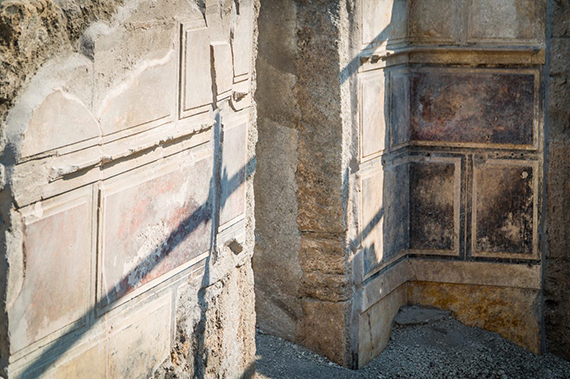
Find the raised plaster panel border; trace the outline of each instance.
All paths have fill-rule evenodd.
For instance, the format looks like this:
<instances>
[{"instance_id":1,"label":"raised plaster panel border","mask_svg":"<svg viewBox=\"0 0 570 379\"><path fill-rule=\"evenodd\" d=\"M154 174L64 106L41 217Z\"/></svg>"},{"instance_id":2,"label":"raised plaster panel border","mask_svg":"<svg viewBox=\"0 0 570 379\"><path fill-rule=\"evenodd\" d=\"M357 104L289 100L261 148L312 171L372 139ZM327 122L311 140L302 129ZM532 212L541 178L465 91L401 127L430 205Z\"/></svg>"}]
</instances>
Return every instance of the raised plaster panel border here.
<instances>
[{"instance_id":1,"label":"raised plaster panel border","mask_svg":"<svg viewBox=\"0 0 570 379\"><path fill-rule=\"evenodd\" d=\"M389 82L389 73L386 71L381 69L366 72L358 75L359 107L359 141L360 161L363 162L368 161L382 155L386 149L388 136L389 114L387 104L388 100L386 94L386 89ZM368 80L380 79L384 87L384 94L383 92L384 100L384 110L380 113L383 113L385 118L384 127L384 148L364 156L364 116L365 118L364 109L364 87Z\"/></svg>"},{"instance_id":2,"label":"raised plaster panel border","mask_svg":"<svg viewBox=\"0 0 570 379\"><path fill-rule=\"evenodd\" d=\"M508 150L506 149L518 150L537 151L540 147L540 142L542 135L540 129L542 113L540 110L540 70L537 68L506 69L498 68L471 68L449 67L416 67L412 66L405 69L406 74L412 75L415 73L454 73L478 75L500 74L505 75L516 75L529 74L534 76L534 99L533 104L534 112L533 124L532 128L533 134L533 145L507 144L476 143L464 142L455 142L417 141L411 140L406 143L394 145L392 138L394 126L390 122L390 142L392 150L408 146L433 147L468 148L474 148L490 150ZM390 105L389 109L392 109L393 94L395 93L390 85ZM409 106L411 111L412 104L410 100ZM400 69L393 74L401 72ZM390 115L390 121L393 121Z\"/></svg>"},{"instance_id":3,"label":"raised plaster panel border","mask_svg":"<svg viewBox=\"0 0 570 379\"><path fill-rule=\"evenodd\" d=\"M180 22L180 61L179 96L179 119L181 119L203 113L210 112L213 108L213 103L214 95L211 89L213 79L211 76L212 55L211 57L209 30L203 21ZM189 88L187 88L187 76L188 74L186 65L188 53L188 40L191 33L204 34L196 38L203 39L201 49L206 52L209 58L207 63L208 71L207 76L209 84L210 101L205 101L201 104L196 104L191 107L187 107L186 104ZM206 63L204 58L204 65Z\"/></svg>"},{"instance_id":4,"label":"raised plaster panel border","mask_svg":"<svg viewBox=\"0 0 570 379\"><path fill-rule=\"evenodd\" d=\"M163 176L173 172L180 168L180 160L185 161L188 165L193 165L205 159L213 158L211 149L200 149L196 150L192 149L181 152L166 159L153 164L153 168L151 171L146 165L122 175L108 180L99 184L99 202L102 204L104 197L114 194L123 190ZM107 312L124 304L161 283L169 280L193 266L198 264L209 256L209 250L202 253L189 261L166 273L136 288L128 293L109 303L103 300L104 295L102 287L97 289L97 300L99 305L96 310L97 317L99 317ZM99 245L97 257L98 276L97 278L98 288L102 285L103 281L102 272L104 251L102 251L104 235L103 225L99 225ZM104 208L101 204L99 219L101 224L104 218Z\"/></svg>"},{"instance_id":5,"label":"raised plaster panel border","mask_svg":"<svg viewBox=\"0 0 570 379\"><path fill-rule=\"evenodd\" d=\"M222 233L227 229L245 220L247 203L246 184L248 180L248 150L246 146L243 147L243 161L246 165L242 168L245 170L244 176L243 191L244 203L239 215L226 221L226 222L220 224L218 233ZM228 131L243 127L244 127L244 132L246 145L249 137L250 123L250 115L246 112L239 112L226 116L222 122L224 134ZM220 219L222 214L223 210L220 206ZM221 166L223 170L223 161ZM222 190L220 187L220 193Z\"/></svg>"},{"instance_id":6,"label":"raised plaster panel border","mask_svg":"<svg viewBox=\"0 0 570 379\"><path fill-rule=\"evenodd\" d=\"M62 156L48 157L40 161L35 160L19 164L15 168L15 197L17 203L21 208L41 199L46 199L82 186L113 177L125 172L188 149L200 149L212 139L212 128L213 124L211 118L205 118L197 125L193 124L195 120L185 120L159 129L155 129L144 132L137 137L138 144L133 144L131 137L115 141L103 146L96 146L88 149L67 154ZM139 154L148 150L147 154ZM202 132L193 132L200 129Z\"/></svg>"},{"instance_id":7,"label":"raised plaster panel border","mask_svg":"<svg viewBox=\"0 0 570 379\"><path fill-rule=\"evenodd\" d=\"M89 324L92 317L91 311L94 304L93 302L95 290L94 273L95 275L95 254L96 248L95 244L96 218L96 205L94 201L94 186L86 186L50 199L39 201L25 207L20 210L25 225L29 225L33 223L61 213L79 206L86 205L89 210L90 230L89 234L91 239L89 242L90 249L87 253L91 255L89 261L91 276L87 278L88 286L86 297L88 300L83 304L82 311L83 316L78 319L34 342L14 353L10 357L10 362L16 361L43 347L51 344L67 334L82 330Z\"/></svg>"},{"instance_id":8,"label":"raised plaster panel border","mask_svg":"<svg viewBox=\"0 0 570 379\"><path fill-rule=\"evenodd\" d=\"M477 238L477 181L475 175L476 168L473 169L472 187L472 205L471 228L471 250L470 255L473 257L511 259L536 260L540 258L539 248L538 243L539 215L539 163L535 160L496 159L487 159L480 165L485 166L492 165L518 167L531 167L533 171L532 185L533 197L533 214L532 219L533 223L532 232L532 254L499 252L478 252L476 248Z\"/></svg>"},{"instance_id":9,"label":"raised plaster panel border","mask_svg":"<svg viewBox=\"0 0 570 379\"><path fill-rule=\"evenodd\" d=\"M407 254L428 255L442 255L447 256L460 257L461 226L462 186L462 165L463 157L442 157L431 155L427 157L413 156L408 157L409 162L444 163L450 163L454 165L454 229L455 233L454 240L454 250L429 250L409 249Z\"/></svg>"}]
</instances>

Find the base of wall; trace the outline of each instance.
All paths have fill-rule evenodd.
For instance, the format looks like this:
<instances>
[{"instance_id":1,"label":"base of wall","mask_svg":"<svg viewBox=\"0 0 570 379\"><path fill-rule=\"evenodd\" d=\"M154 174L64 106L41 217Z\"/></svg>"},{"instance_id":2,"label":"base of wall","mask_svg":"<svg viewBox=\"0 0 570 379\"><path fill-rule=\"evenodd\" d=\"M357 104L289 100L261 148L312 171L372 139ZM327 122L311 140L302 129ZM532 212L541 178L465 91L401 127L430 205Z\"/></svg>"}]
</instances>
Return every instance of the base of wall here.
<instances>
[{"instance_id":1,"label":"base of wall","mask_svg":"<svg viewBox=\"0 0 570 379\"><path fill-rule=\"evenodd\" d=\"M523 265L510 265L497 263L432 261L425 259L408 259L400 262L382 274L370 279L364 284L361 309L358 316L358 368L362 368L381 353L389 341L393 319L403 305L417 305L451 311L454 317L466 325L480 328L497 333L507 339L536 354L540 354L542 347L540 332L540 270L533 266ZM515 277L511 284L503 282L505 277ZM439 275L430 275L435 271Z\"/></svg>"}]
</instances>

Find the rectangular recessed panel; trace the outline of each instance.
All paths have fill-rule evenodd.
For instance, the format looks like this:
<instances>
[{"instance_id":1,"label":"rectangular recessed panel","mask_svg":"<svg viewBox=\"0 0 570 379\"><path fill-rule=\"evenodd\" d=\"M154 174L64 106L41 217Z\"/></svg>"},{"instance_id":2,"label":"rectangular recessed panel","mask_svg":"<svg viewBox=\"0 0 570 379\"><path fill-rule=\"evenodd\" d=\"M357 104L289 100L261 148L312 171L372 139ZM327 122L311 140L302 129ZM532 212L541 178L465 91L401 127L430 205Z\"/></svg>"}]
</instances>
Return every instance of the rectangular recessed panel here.
<instances>
[{"instance_id":1,"label":"rectangular recessed panel","mask_svg":"<svg viewBox=\"0 0 570 379\"><path fill-rule=\"evenodd\" d=\"M456 192L460 190L456 186L456 165L452 163L445 163L433 162L410 162L410 249L417 250L446 250L451 251L456 249L456 239L457 235L456 218Z\"/></svg>"},{"instance_id":2,"label":"rectangular recessed panel","mask_svg":"<svg viewBox=\"0 0 570 379\"><path fill-rule=\"evenodd\" d=\"M469 8L469 13L470 19L468 32L469 36L469 40L492 40L516 40L532 42L538 39L538 28L542 14L542 7L538 4L537 0L471 0Z\"/></svg>"},{"instance_id":3,"label":"rectangular recessed panel","mask_svg":"<svg viewBox=\"0 0 570 379\"><path fill-rule=\"evenodd\" d=\"M220 225L224 225L244 214L245 210L245 188L246 166L247 132L247 122L236 125L224 129L224 136L222 160L221 197L221 204Z\"/></svg>"},{"instance_id":4,"label":"rectangular recessed panel","mask_svg":"<svg viewBox=\"0 0 570 379\"><path fill-rule=\"evenodd\" d=\"M384 193L383 198L385 218L384 225L384 259L385 261L396 256L409 248L409 170L407 162L390 167L384 171Z\"/></svg>"},{"instance_id":5,"label":"rectangular recessed panel","mask_svg":"<svg viewBox=\"0 0 570 379\"><path fill-rule=\"evenodd\" d=\"M507 145L516 145L533 146L535 138L535 118L538 112L535 105L536 89L534 73L519 73L481 70L473 71L454 70L445 72L429 70L413 73L412 80L411 107L411 136L413 141L428 142L446 142L466 144Z\"/></svg>"},{"instance_id":6,"label":"rectangular recessed panel","mask_svg":"<svg viewBox=\"0 0 570 379\"><path fill-rule=\"evenodd\" d=\"M361 134L362 157L364 158L384 150L385 146L385 130L386 126L385 117L385 101L384 78L385 72L380 70L365 76L361 77L361 102L362 106L361 115L361 120L362 136Z\"/></svg>"},{"instance_id":7,"label":"rectangular recessed panel","mask_svg":"<svg viewBox=\"0 0 570 379\"><path fill-rule=\"evenodd\" d=\"M211 67L211 57L209 31L206 27L202 28L189 30L183 28L182 65L181 106L181 116L183 117L202 112L204 107L214 102L213 101Z\"/></svg>"},{"instance_id":8,"label":"rectangular recessed panel","mask_svg":"<svg viewBox=\"0 0 570 379\"><path fill-rule=\"evenodd\" d=\"M362 44L370 44L375 43L379 44L388 43L404 39L407 35L407 0L362 0Z\"/></svg>"},{"instance_id":9,"label":"rectangular recessed panel","mask_svg":"<svg viewBox=\"0 0 570 379\"><path fill-rule=\"evenodd\" d=\"M410 126L410 80L408 72L393 72L390 75L391 84L390 82L391 102L390 110L391 128L391 142L393 148L407 144L410 140L411 133Z\"/></svg>"},{"instance_id":10,"label":"rectangular recessed panel","mask_svg":"<svg viewBox=\"0 0 570 379\"><path fill-rule=\"evenodd\" d=\"M510 162L502 160L475 164L474 174L473 215L473 255L516 256L531 258L536 254L537 222L536 185L537 165L531 162Z\"/></svg>"},{"instance_id":11,"label":"rectangular recessed panel","mask_svg":"<svg viewBox=\"0 0 570 379\"><path fill-rule=\"evenodd\" d=\"M189 156L184 156L176 169L160 167L146 168L138 173L102 189L102 291L101 295L106 303L110 303L148 282L165 275L209 250L211 236L212 200L214 196L211 192L212 162L211 156L192 163ZM147 178L146 173L155 174Z\"/></svg>"},{"instance_id":12,"label":"rectangular recessed panel","mask_svg":"<svg viewBox=\"0 0 570 379\"><path fill-rule=\"evenodd\" d=\"M437 0L410 0L410 29L411 37L413 41L429 43L448 42L452 42L452 30L454 9L455 1L449 0L445 1Z\"/></svg>"},{"instance_id":13,"label":"rectangular recessed panel","mask_svg":"<svg viewBox=\"0 0 570 379\"><path fill-rule=\"evenodd\" d=\"M362 178L362 220L360 228L360 233L363 250L363 254L364 270L365 274L369 272L383 260L384 248L384 241L383 237L384 227L383 188L384 175L382 169L372 174Z\"/></svg>"},{"instance_id":14,"label":"rectangular recessed panel","mask_svg":"<svg viewBox=\"0 0 570 379\"><path fill-rule=\"evenodd\" d=\"M91 193L84 197L62 202L52 207L49 203L38 203L27 208L25 218L25 227L23 239L24 257L21 257L25 263L22 274L20 290L12 305L7 308L10 319L9 328L11 339L11 351L15 352L71 324L75 324L74 328L81 326L90 303L90 297L92 249L92 212Z\"/></svg>"}]
</instances>

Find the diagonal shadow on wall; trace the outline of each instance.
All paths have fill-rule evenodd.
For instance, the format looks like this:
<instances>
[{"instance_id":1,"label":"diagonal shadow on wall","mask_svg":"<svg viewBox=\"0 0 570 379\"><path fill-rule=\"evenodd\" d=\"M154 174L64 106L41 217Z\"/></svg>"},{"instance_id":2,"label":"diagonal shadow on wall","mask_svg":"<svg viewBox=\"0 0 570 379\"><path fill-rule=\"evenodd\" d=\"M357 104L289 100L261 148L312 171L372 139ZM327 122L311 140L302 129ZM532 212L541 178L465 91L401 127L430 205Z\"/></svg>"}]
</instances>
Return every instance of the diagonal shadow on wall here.
<instances>
[{"instance_id":1,"label":"diagonal shadow on wall","mask_svg":"<svg viewBox=\"0 0 570 379\"><path fill-rule=\"evenodd\" d=\"M210 285L210 260L216 256L216 238L218 230L219 214L230 196L254 174L256 157L252 157L235 175L229 178L226 171L220 173L222 164L221 143L221 120L217 114L213 138L215 145L214 156L213 175L209 185L208 199L196 209L192 214L185 218L165 240L141 262L123 277L123 281L128 277L133 287L139 286L145 277L144 275L132 275L142 271L148 273L170 255L169 254L187 238L201 225L211 221L210 244L210 253L206 259L204 272L201 283L201 288ZM70 327L73 331L57 339L17 377L22 378L40 377L66 352L73 348L90 329L93 325L83 326L84 320L90 315L94 314L97 309L108 304L107 299L114 297L115 288L112 288L92 307ZM201 316L199 325L205 325L206 311L203 289L198 293ZM195 361L195 369L197 374L203 367L203 363L200 358ZM198 346L203 347L205 342L203 332L198 337ZM221 192L222 187L226 189L227 196L222 199ZM251 371L252 367L248 367L247 372Z\"/></svg>"}]
</instances>

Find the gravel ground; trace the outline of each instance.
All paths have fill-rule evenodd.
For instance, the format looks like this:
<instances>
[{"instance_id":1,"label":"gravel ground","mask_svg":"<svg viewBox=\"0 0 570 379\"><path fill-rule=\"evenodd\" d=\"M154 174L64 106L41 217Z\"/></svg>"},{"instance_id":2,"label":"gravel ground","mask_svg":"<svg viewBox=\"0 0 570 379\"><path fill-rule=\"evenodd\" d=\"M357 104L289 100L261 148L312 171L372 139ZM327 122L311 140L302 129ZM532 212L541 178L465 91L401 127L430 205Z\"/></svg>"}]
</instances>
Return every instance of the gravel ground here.
<instances>
[{"instance_id":1,"label":"gravel ground","mask_svg":"<svg viewBox=\"0 0 570 379\"><path fill-rule=\"evenodd\" d=\"M258 332L257 337L257 376L262 379L297 378L307 379L334 378L497 378L570 378L570 363L550 354L539 356L533 354L493 333L463 325L445 312L414 307L403 308L395 320L390 343L381 355L361 370L355 371L345 369L306 349L278 338Z\"/></svg>"}]
</instances>

